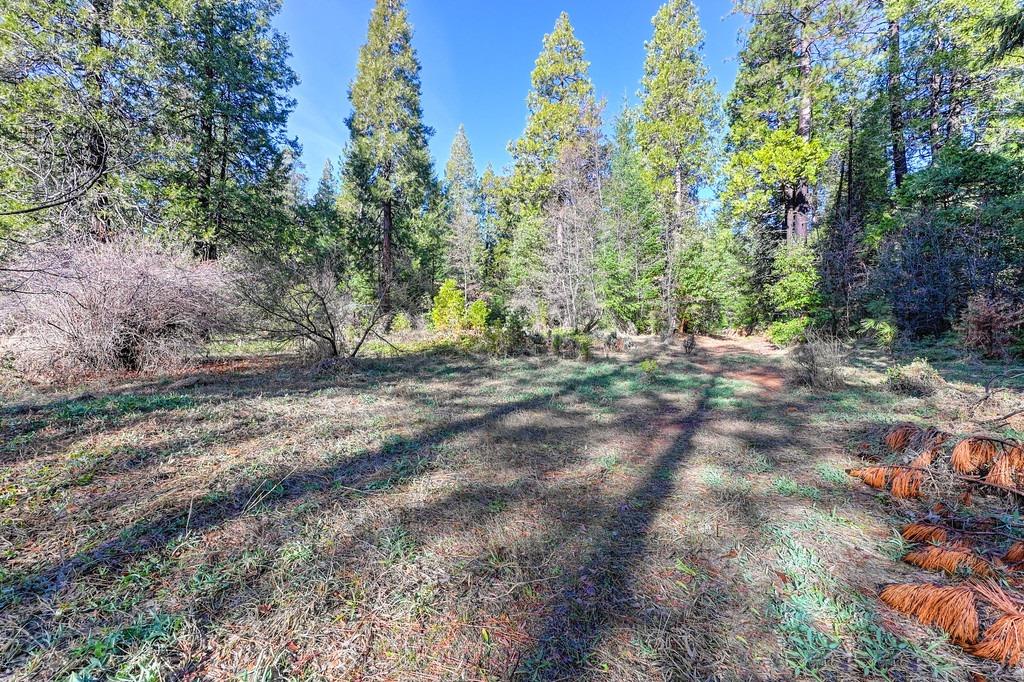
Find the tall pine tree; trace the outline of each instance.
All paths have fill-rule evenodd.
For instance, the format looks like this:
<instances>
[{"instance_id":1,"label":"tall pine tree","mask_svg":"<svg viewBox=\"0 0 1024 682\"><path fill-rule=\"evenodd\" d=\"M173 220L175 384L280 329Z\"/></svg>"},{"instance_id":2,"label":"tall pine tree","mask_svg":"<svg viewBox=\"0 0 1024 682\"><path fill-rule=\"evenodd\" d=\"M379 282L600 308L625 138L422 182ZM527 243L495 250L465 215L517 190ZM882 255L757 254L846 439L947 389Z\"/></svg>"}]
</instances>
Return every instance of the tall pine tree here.
<instances>
[{"instance_id":1,"label":"tall pine tree","mask_svg":"<svg viewBox=\"0 0 1024 682\"><path fill-rule=\"evenodd\" d=\"M696 201L699 188L707 184L713 161L712 145L715 126L720 119L718 97L701 55L703 36L696 9L690 0L671 0L661 7L653 19L653 36L647 43L641 94L641 117L637 124L637 136L662 191L672 197L673 217L664 221L663 245L666 261L662 285L663 306L666 317L666 331L670 332L676 328L676 284L674 276L681 228L695 224L697 218Z\"/></svg>"},{"instance_id":2,"label":"tall pine tree","mask_svg":"<svg viewBox=\"0 0 1024 682\"><path fill-rule=\"evenodd\" d=\"M447 218L449 222L448 249L448 268L451 274L461 285L467 300L472 296L479 281L478 274L482 243L480 233L480 186L470 144L463 125L460 125L451 145L449 159L446 165L444 186Z\"/></svg>"},{"instance_id":3,"label":"tall pine tree","mask_svg":"<svg viewBox=\"0 0 1024 682\"><path fill-rule=\"evenodd\" d=\"M509 147L514 163L512 176L506 187L507 200L514 217L510 262L510 270L514 286L531 282L541 267L540 256L543 249L544 237L540 210L550 198L554 180L554 170L561 152L566 146L591 137L600 127L600 118L582 42L576 37L567 14L563 11L557 20L552 32L544 36L542 50L536 61L531 77L532 88L527 98L528 118L523 134Z\"/></svg>"},{"instance_id":4,"label":"tall pine tree","mask_svg":"<svg viewBox=\"0 0 1024 682\"><path fill-rule=\"evenodd\" d=\"M287 138L286 121L295 102L285 94L298 80L287 63L289 52L286 37L272 27L272 19L280 9L280 0L242 0L235 2L197 0L167 40L165 59L172 66L163 97L175 105L167 107L168 125L179 142L180 153L170 172L171 180L183 200L175 203L176 212L193 238L197 255L214 259L221 243L249 243L263 239L270 227L264 219L275 212L264 200L275 192L282 151L298 145Z\"/></svg>"},{"instance_id":5,"label":"tall pine tree","mask_svg":"<svg viewBox=\"0 0 1024 682\"><path fill-rule=\"evenodd\" d=\"M661 287L665 271L665 251L662 238L662 217L648 164L636 140L637 110L625 107L616 121L614 144L605 196L608 218L602 228L597 261L602 302L617 327L635 333L648 333L656 331L662 323Z\"/></svg>"},{"instance_id":6,"label":"tall pine tree","mask_svg":"<svg viewBox=\"0 0 1024 682\"><path fill-rule=\"evenodd\" d=\"M384 307L389 309L398 273L399 256L413 244L417 227L435 190L431 161L427 144L432 130L424 124L421 105L420 63L412 44L412 31L403 0L377 0L370 18L367 40L360 50L356 74L348 93L353 110L346 121L350 136L343 173L346 196L345 206L357 265L368 281L373 282Z\"/></svg>"}]
</instances>

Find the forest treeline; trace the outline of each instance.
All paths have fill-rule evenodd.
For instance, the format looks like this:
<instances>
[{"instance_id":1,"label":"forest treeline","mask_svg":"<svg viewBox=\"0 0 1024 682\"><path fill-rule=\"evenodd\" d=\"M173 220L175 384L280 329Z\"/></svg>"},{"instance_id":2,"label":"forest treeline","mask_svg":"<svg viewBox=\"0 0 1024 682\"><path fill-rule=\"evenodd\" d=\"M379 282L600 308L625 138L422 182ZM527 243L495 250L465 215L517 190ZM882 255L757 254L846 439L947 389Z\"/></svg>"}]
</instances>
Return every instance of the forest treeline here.
<instances>
[{"instance_id":1,"label":"forest treeline","mask_svg":"<svg viewBox=\"0 0 1024 682\"><path fill-rule=\"evenodd\" d=\"M155 338L163 348L245 323L271 337L302 341L328 357L348 352L384 327L424 318L438 326L487 330L504 350L528 328L666 334L731 329L766 331L780 345L799 341L809 329L870 337L883 344L954 332L987 354L1006 353L1020 343L1024 284L1024 9L1012 0L736 0L734 11L744 16L735 86L722 102L702 55L704 36L692 0L668 0L654 16L635 98L608 121L608 104L596 97L583 44L564 12L543 38L526 97L526 122L506 169L477 168L467 132L460 126L444 169L436 167L427 146L432 134L421 108L421 69L404 1L376 0L348 96L352 110L337 131L347 139L342 159L325 165L312 197L307 195L297 142L285 132L297 76L289 66L288 40L272 26L278 0L7 0L0 16L0 215L7 333L22 337L22 348L48 348L43 365L102 329L122 329L92 343L86 363L141 367ZM184 305L186 313L154 315Z\"/></svg>"}]
</instances>

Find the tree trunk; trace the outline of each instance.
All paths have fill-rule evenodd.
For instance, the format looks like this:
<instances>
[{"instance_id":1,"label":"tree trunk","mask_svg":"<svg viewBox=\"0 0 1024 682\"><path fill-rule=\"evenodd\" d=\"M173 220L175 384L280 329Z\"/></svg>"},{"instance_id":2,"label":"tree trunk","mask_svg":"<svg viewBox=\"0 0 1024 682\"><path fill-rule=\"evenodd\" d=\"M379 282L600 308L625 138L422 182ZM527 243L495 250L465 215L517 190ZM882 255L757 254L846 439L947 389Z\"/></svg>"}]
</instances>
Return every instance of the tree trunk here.
<instances>
[{"instance_id":1,"label":"tree trunk","mask_svg":"<svg viewBox=\"0 0 1024 682\"><path fill-rule=\"evenodd\" d=\"M782 188L783 204L785 208L785 218L786 238L787 244L793 244L795 241L795 227L796 217L795 202L794 198L795 194L794 189L785 184Z\"/></svg>"},{"instance_id":2,"label":"tree trunk","mask_svg":"<svg viewBox=\"0 0 1024 682\"><path fill-rule=\"evenodd\" d=\"M888 40L887 87L889 102L889 116L895 187L899 188L908 171L908 162L904 132L903 109L903 94L901 84L902 65L900 39L900 24L899 19L894 19L889 22L888 29Z\"/></svg>"},{"instance_id":3,"label":"tree trunk","mask_svg":"<svg viewBox=\"0 0 1024 682\"><path fill-rule=\"evenodd\" d=\"M675 233L674 219L666 220L664 231L665 249L665 272L663 280L663 300L665 308L666 322L665 336L670 337L674 335L676 322L674 269Z\"/></svg>"},{"instance_id":4,"label":"tree trunk","mask_svg":"<svg viewBox=\"0 0 1024 682\"><path fill-rule=\"evenodd\" d=\"M88 132L86 173L88 178L97 178L92 187L97 193L96 201L90 217L92 235L101 240L105 240L111 237L108 212L109 202L104 191L105 178L109 165L107 140L98 123L94 122L90 127ZM101 113L105 107L103 96L104 84L104 77L98 66L86 66L86 79L89 95L89 106L95 122L102 119ZM92 3L95 15L91 27L91 41L94 48L100 53L105 47L104 33L112 11L112 0L96 0Z\"/></svg>"},{"instance_id":5,"label":"tree trunk","mask_svg":"<svg viewBox=\"0 0 1024 682\"><path fill-rule=\"evenodd\" d=\"M929 139L931 151L931 156L933 163L943 145L941 137L942 122L941 117L941 102L943 90L943 73L939 67L935 65L931 74L929 84L929 109L928 113L930 122L929 131ZM934 47L937 53L942 47L942 41L940 37L936 37Z\"/></svg>"},{"instance_id":6,"label":"tree trunk","mask_svg":"<svg viewBox=\"0 0 1024 682\"><path fill-rule=\"evenodd\" d=\"M382 310L389 311L391 303L391 292L393 280L394 251L393 238L393 204L388 200L383 206L382 216L381 253L381 269L379 281L379 297L381 302Z\"/></svg>"},{"instance_id":7,"label":"tree trunk","mask_svg":"<svg viewBox=\"0 0 1024 682\"><path fill-rule=\"evenodd\" d=\"M797 127L797 134L809 143L811 137L812 107L811 78L811 46L806 27L802 27L798 60L800 79L800 96ZM810 189L808 179L799 178L793 191L792 200L787 219L788 236L790 243L806 241L809 232L811 219Z\"/></svg>"},{"instance_id":8,"label":"tree trunk","mask_svg":"<svg viewBox=\"0 0 1024 682\"><path fill-rule=\"evenodd\" d=\"M674 171L674 177L675 187L674 198L677 218L681 225L683 218L683 209L684 205L683 188L683 174L681 165L677 165Z\"/></svg>"},{"instance_id":9,"label":"tree trunk","mask_svg":"<svg viewBox=\"0 0 1024 682\"><path fill-rule=\"evenodd\" d=\"M197 170L196 187L198 195L199 219L204 235L202 239L197 238L193 245L193 256L201 260L212 260L216 258L215 235L207 236L213 226L213 186L215 155L215 112L208 103L214 98L200 95L198 114L202 145L197 155ZM214 88L215 72L210 62L206 61L203 68L203 81L200 86L205 96ZM203 24L202 38L207 55L213 48L213 30L208 16Z\"/></svg>"}]
</instances>

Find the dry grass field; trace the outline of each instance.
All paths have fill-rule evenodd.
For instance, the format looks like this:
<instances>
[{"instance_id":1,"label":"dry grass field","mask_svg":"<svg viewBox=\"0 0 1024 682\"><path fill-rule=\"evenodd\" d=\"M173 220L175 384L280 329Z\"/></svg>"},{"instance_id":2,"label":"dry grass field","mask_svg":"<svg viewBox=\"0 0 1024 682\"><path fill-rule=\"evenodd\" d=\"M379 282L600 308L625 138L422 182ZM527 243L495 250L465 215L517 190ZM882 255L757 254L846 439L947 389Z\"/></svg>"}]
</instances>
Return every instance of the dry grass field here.
<instances>
[{"instance_id":1,"label":"dry grass field","mask_svg":"<svg viewBox=\"0 0 1024 682\"><path fill-rule=\"evenodd\" d=\"M935 576L896 561L905 548L895 529L927 503L897 501L846 476L844 470L877 450L884 427L903 420L955 428L965 403L1001 366L935 360L949 388L927 398L906 398L883 388L885 359L863 351L853 355L842 390L813 391L790 382L785 355L758 340L700 338L692 355L646 340L627 353L600 353L588 362L543 357L497 360L429 348L317 372L284 355L219 358L182 375L96 382L71 391L9 386L0 426L0 679L149 680L599 680L971 679L1010 676L879 603L878 588L888 580Z\"/></svg>"}]
</instances>

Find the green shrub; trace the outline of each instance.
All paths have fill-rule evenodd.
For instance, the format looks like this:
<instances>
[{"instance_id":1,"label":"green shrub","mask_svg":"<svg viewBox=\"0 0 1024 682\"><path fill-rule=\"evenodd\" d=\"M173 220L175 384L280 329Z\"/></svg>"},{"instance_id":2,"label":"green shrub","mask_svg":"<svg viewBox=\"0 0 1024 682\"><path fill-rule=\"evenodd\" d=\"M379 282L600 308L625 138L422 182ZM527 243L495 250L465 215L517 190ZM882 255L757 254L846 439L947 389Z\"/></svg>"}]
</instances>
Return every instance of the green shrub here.
<instances>
[{"instance_id":1,"label":"green shrub","mask_svg":"<svg viewBox=\"0 0 1024 682\"><path fill-rule=\"evenodd\" d=\"M769 297L777 312L782 313L790 317L798 317L807 315L820 308L820 277L818 272L815 253L807 244L781 247L775 257L774 270L779 280L769 288Z\"/></svg>"},{"instance_id":2,"label":"green shrub","mask_svg":"<svg viewBox=\"0 0 1024 682\"><path fill-rule=\"evenodd\" d=\"M895 325L887 319L881 319L867 318L860 321L859 330L862 335L872 339L880 346L891 349L894 345L898 336L898 331Z\"/></svg>"},{"instance_id":3,"label":"green shrub","mask_svg":"<svg viewBox=\"0 0 1024 682\"><path fill-rule=\"evenodd\" d=\"M802 316L794 319L774 322L770 325L767 331L767 336L772 343L778 346L788 346L805 340L806 333L810 325L810 318L806 316Z\"/></svg>"},{"instance_id":4,"label":"green shrub","mask_svg":"<svg viewBox=\"0 0 1024 682\"><path fill-rule=\"evenodd\" d=\"M412 323L410 317L404 312L398 312L393 318L390 325L390 331L394 333L401 333L409 331L412 329Z\"/></svg>"},{"instance_id":5,"label":"green shrub","mask_svg":"<svg viewBox=\"0 0 1024 682\"><path fill-rule=\"evenodd\" d=\"M590 359L594 339L586 333L566 330L553 330L550 336L550 348L553 353L561 357L572 359Z\"/></svg>"},{"instance_id":6,"label":"green shrub","mask_svg":"<svg viewBox=\"0 0 1024 682\"><path fill-rule=\"evenodd\" d=\"M462 327L465 304L465 298L454 279L447 279L442 284L434 298L431 313L431 319L434 329L438 331L457 331Z\"/></svg>"},{"instance_id":7,"label":"green shrub","mask_svg":"<svg viewBox=\"0 0 1024 682\"><path fill-rule=\"evenodd\" d=\"M924 397L934 394L943 384L942 378L926 359L918 357L908 363L888 368L886 372L886 385L892 391L899 394L917 397Z\"/></svg>"},{"instance_id":8,"label":"green shrub","mask_svg":"<svg viewBox=\"0 0 1024 682\"><path fill-rule=\"evenodd\" d=\"M769 299L781 318L769 326L768 333L769 339L778 346L786 346L804 340L805 334L811 323L811 315L819 309L821 303L820 292L820 280L814 252L807 244L792 246L784 246L779 249L774 262L774 270L778 280L769 289Z\"/></svg>"},{"instance_id":9,"label":"green shrub","mask_svg":"<svg viewBox=\"0 0 1024 682\"><path fill-rule=\"evenodd\" d=\"M501 357L529 354L537 347L527 330L527 316L522 310L504 311L502 316L485 327L482 339L484 352Z\"/></svg>"},{"instance_id":10,"label":"green shrub","mask_svg":"<svg viewBox=\"0 0 1024 682\"><path fill-rule=\"evenodd\" d=\"M470 329L477 331L483 331L487 326L490 314L489 305L482 299L477 299L470 304L466 310L465 317L466 326Z\"/></svg>"},{"instance_id":11,"label":"green shrub","mask_svg":"<svg viewBox=\"0 0 1024 682\"><path fill-rule=\"evenodd\" d=\"M658 374L659 366L657 361L651 357L640 362L639 366L644 376L645 380L649 382L654 380Z\"/></svg>"}]
</instances>

